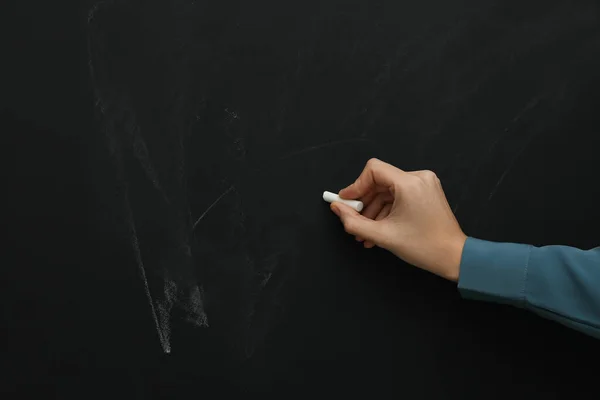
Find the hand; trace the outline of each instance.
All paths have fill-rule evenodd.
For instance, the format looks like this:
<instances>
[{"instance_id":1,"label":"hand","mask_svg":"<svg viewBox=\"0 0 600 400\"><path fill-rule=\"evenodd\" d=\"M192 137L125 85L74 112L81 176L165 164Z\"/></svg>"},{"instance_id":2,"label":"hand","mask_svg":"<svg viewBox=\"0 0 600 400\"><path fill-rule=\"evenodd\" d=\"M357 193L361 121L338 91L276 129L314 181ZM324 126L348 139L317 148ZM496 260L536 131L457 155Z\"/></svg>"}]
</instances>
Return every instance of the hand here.
<instances>
[{"instance_id":1,"label":"hand","mask_svg":"<svg viewBox=\"0 0 600 400\"><path fill-rule=\"evenodd\" d=\"M377 159L371 159L355 182L338 193L344 199L360 199L364 204L362 215L343 203L335 202L331 204L331 210L339 217L348 233L355 235L358 241L363 241L366 248L377 246L387 249L406 262L450 280L458 281L461 255L466 238L449 206L440 182L436 175L430 171L422 171L406 172Z\"/></svg>"}]
</instances>

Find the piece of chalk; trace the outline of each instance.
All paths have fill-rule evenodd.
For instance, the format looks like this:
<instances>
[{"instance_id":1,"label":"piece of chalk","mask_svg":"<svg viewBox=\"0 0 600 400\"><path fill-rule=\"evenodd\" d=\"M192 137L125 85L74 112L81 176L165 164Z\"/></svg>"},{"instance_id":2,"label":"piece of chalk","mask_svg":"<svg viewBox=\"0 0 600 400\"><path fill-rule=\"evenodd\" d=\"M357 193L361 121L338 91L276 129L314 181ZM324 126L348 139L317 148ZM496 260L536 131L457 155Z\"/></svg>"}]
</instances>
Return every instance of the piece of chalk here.
<instances>
[{"instance_id":1,"label":"piece of chalk","mask_svg":"<svg viewBox=\"0 0 600 400\"><path fill-rule=\"evenodd\" d=\"M323 194L323 200L330 203L334 202L340 202L345 204L351 207L358 212L361 212L363 208L363 202L356 200L348 200L340 198L338 194L332 193L333 192L324 191Z\"/></svg>"}]
</instances>

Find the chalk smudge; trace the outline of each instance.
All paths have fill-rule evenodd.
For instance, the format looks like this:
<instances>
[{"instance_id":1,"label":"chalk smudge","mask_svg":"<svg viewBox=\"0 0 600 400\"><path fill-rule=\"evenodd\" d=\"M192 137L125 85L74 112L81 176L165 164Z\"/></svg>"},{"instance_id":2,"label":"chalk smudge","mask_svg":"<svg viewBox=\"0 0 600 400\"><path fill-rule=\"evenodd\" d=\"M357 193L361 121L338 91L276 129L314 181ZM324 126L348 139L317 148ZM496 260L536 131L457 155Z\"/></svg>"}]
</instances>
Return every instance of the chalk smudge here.
<instances>
[{"instance_id":1,"label":"chalk smudge","mask_svg":"<svg viewBox=\"0 0 600 400\"><path fill-rule=\"evenodd\" d=\"M120 11L110 7L128 6L126 4L102 0L91 7L87 16L88 66L93 89L96 117L100 124L116 174L116 182L123 206L123 215L129 243L132 249L137 269L143 283L145 296L149 305L163 353L171 353L172 310L176 307L184 311L184 320L196 327L208 327L208 321L204 306L204 288L196 282L193 272L193 256L190 244L192 236L192 220L185 194L185 138L189 135L185 128L185 115L174 115L168 126L160 127L171 134L153 136L142 131L143 125L137 121L135 104L122 86L111 73L114 69L108 68L106 59L111 55L112 45L102 24L112 25L111 17ZM156 210L156 217L161 225L156 225L168 240L161 243L159 251L169 256L163 260L156 256L156 251L149 245L147 229L140 230L135 221L147 219L149 211L140 206L140 199L133 196L140 193L137 189L144 190L150 183L166 206ZM170 158L160 158L160 154L151 154L151 149L167 146L175 150ZM175 107L169 102L169 110L184 110L182 95L177 95ZM148 182L138 179L131 179L136 176L145 176ZM156 201L152 195L142 203ZM139 166L142 175L137 171ZM173 87L180 82L175 81Z\"/></svg>"}]
</instances>

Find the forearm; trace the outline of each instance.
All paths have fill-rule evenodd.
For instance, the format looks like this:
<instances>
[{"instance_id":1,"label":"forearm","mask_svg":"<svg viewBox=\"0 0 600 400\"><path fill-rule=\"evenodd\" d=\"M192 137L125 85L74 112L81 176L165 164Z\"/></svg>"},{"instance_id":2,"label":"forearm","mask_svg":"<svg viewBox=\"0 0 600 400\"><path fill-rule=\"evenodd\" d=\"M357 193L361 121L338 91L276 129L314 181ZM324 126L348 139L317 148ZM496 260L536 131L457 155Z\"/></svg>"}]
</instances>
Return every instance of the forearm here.
<instances>
[{"instance_id":1,"label":"forearm","mask_svg":"<svg viewBox=\"0 0 600 400\"><path fill-rule=\"evenodd\" d=\"M463 249L458 286L462 296L466 298L506 303L529 309L544 317L551 319L600 339L600 248L586 251L566 246L554 246L536 247L522 244L489 242L472 238L468 238Z\"/></svg>"}]
</instances>

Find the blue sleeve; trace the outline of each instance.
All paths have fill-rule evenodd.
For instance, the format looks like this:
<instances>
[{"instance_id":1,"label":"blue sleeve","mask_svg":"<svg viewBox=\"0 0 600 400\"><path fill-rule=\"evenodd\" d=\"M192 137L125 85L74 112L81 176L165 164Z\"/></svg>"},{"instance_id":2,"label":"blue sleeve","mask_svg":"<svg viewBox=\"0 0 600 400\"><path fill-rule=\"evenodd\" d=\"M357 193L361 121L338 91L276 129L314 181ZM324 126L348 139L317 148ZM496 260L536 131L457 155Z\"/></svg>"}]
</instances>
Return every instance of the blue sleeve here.
<instances>
[{"instance_id":1,"label":"blue sleeve","mask_svg":"<svg viewBox=\"0 0 600 400\"><path fill-rule=\"evenodd\" d=\"M566 246L553 246L537 247L522 244L489 242L468 237L463 250L458 283L459 291L464 298L504 303L528 309L542 316L553 320L600 339L600 247L588 251Z\"/></svg>"}]
</instances>

